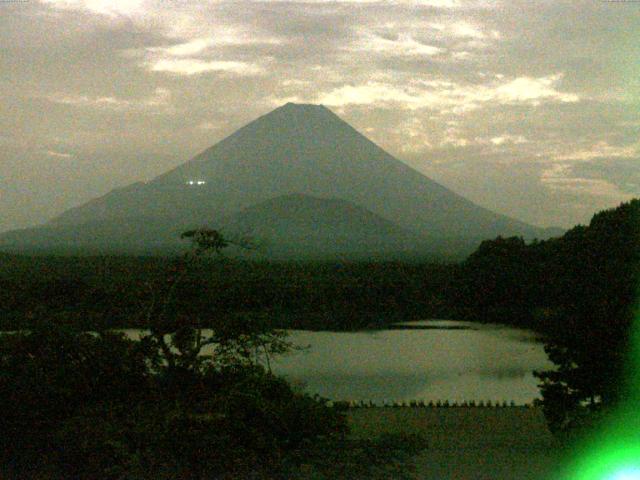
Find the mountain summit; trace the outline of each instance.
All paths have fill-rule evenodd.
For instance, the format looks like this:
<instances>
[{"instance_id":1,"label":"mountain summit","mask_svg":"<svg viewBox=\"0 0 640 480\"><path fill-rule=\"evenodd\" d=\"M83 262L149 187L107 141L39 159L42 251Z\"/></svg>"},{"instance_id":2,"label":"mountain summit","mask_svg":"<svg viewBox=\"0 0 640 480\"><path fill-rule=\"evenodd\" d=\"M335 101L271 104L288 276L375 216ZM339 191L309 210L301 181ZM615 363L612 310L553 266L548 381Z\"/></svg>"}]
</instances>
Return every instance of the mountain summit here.
<instances>
[{"instance_id":1,"label":"mountain summit","mask_svg":"<svg viewBox=\"0 0 640 480\"><path fill-rule=\"evenodd\" d=\"M117 190L64 213L50 222L49 227L77 226L90 223L116 223L125 218L153 219L153 224L164 223L173 230L177 225L216 225L250 207L277 197L299 194L324 199L338 199L351 203L428 240L434 245L471 244L500 235L544 236L542 230L480 207L426 177L390 155L357 131L324 106L288 103L253 121L184 164L146 183L139 183Z\"/></svg>"}]
</instances>

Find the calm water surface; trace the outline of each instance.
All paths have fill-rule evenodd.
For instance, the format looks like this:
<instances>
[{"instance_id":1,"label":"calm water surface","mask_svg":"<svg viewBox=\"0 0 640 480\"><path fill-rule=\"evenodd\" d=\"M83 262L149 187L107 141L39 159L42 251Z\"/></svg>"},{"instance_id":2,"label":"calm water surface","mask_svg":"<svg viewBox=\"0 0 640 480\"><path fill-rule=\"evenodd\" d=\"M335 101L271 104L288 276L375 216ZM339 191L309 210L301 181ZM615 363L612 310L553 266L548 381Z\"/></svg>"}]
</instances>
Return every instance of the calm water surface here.
<instances>
[{"instance_id":1,"label":"calm water surface","mask_svg":"<svg viewBox=\"0 0 640 480\"><path fill-rule=\"evenodd\" d=\"M500 326L451 321L429 320L399 324L393 329L344 333L328 332L291 331L290 339L294 344L309 347L272 360L273 370L306 391L336 400L370 400L380 403L384 401L437 400L462 401L469 400L514 401L519 404L528 403L539 396L537 381L532 374L533 370L547 369L552 367L540 343L532 332Z\"/></svg>"},{"instance_id":2,"label":"calm water surface","mask_svg":"<svg viewBox=\"0 0 640 480\"><path fill-rule=\"evenodd\" d=\"M303 385L307 391L332 399L385 401L432 400L462 401L467 400L513 401L526 404L539 396L537 381L532 374L533 370L552 368L541 344L537 342L533 333L510 328L449 321L407 322L410 329L401 329L348 333L291 331L291 340L298 345L309 345L309 349L275 360L273 369L295 383Z\"/></svg>"}]
</instances>

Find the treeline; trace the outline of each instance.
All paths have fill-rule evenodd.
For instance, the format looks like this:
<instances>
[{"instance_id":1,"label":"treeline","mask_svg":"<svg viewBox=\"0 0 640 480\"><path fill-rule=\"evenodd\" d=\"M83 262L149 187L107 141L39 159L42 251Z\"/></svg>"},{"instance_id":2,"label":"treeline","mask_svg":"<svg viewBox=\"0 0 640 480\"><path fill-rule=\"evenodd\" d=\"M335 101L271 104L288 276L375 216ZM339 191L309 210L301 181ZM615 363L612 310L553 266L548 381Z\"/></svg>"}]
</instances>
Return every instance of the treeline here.
<instances>
[{"instance_id":1,"label":"treeline","mask_svg":"<svg viewBox=\"0 0 640 480\"><path fill-rule=\"evenodd\" d=\"M202 465L202 472L251 469L285 472L287 467L281 460L288 457L298 467L326 433L323 426L329 417L336 427L344 424L320 403L298 395L263 371L243 368L229 378L225 364L213 364L185 377L172 367L165 371L142 344L132 344L103 330L118 327L148 327L154 318L165 318L170 323L155 331L156 342L168 331L179 345L194 343L193 331L212 326L216 335L236 334L236 339L247 339L246 329L259 328L268 333L279 327L339 330L382 327L394 321L437 317L507 324L535 329L544 335L546 351L557 369L539 373L545 414L552 430L561 433L591 423L605 412L634 395L627 359L640 279L640 199L594 215L589 225L575 227L559 238L528 243L520 238L499 238L485 242L461 264L373 263L266 263L200 258L185 269L185 258L141 257L61 257L0 255L0 330L30 330L0 342L2 399L9 442L2 447L9 459L16 457L11 445L22 445L29 453L15 471L28 467L40 452L53 452L47 463L63 470L67 464L81 469L91 461L86 479L111 467L103 464L117 452L105 450L91 457L98 445L126 446L119 474L141 469L158 479L167 459L169 478L190 465ZM189 457L204 446L220 445L244 434L247 439L227 456L238 465L217 464L219 457ZM305 446L291 444L291 431L279 433L279 425L298 425L299 421L312 422ZM230 387L217 404L205 406L206 417L191 409L193 397L205 392L202 398ZM171 435L184 429L180 442L194 442L182 453L173 451ZM131 410L126 397L144 383L138 410ZM166 411L168 396L185 393L176 412ZM322 464L325 453L317 453L317 468L327 468L327 478L336 478L332 462ZM259 465L264 446L275 455L274 465ZM245 404L242 396L246 383L257 404ZM244 463L243 445L250 445L251 461ZM262 415L257 436L251 418ZM171 384L177 377L194 384ZM139 449L156 441L150 453ZM80 332L102 332L97 339ZM330 450L340 456L346 446ZM344 472L353 473L358 460ZM290 403L301 411L285 410ZM226 433L216 438L215 429ZM74 449L63 448L70 441Z\"/></svg>"},{"instance_id":2,"label":"treeline","mask_svg":"<svg viewBox=\"0 0 640 480\"><path fill-rule=\"evenodd\" d=\"M449 301L459 307L460 317L472 320L492 321L533 328L545 334L547 354L557 367L556 371L538 372L544 398L543 407L553 430L569 430L574 426L590 423L604 412L637 394L638 386L628 384L638 366L630 366L625 362L630 356L633 320L637 311L640 280L640 200L634 200L595 215L588 226L575 227L559 238L527 244L520 238L501 238L485 242L464 262L456 273L458 281L451 284L455 287L449 294Z\"/></svg>"},{"instance_id":3,"label":"treeline","mask_svg":"<svg viewBox=\"0 0 640 480\"><path fill-rule=\"evenodd\" d=\"M596 214L588 226L576 226L561 237L527 244L522 238L500 238L483 242L475 252L467 258L455 272L456 280L448 284L452 287L447 293L447 302L453 306L457 305L462 316L468 319L488 321L532 327L547 333L551 333L568 322L580 318L580 323L593 321L597 318L606 323L628 323L637 292L640 254L640 200L634 200L619 207Z\"/></svg>"},{"instance_id":4,"label":"treeline","mask_svg":"<svg viewBox=\"0 0 640 480\"><path fill-rule=\"evenodd\" d=\"M198 317L204 327L214 318L248 316L267 318L277 327L347 330L379 327L395 320L436 317L446 315L445 285L453 278L454 266L442 264L420 264L397 262L365 263L278 263L252 262L224 258L220 259L204 259L189 271L179 284L172 307L177 313ZM152 296L161 297L173 277L178 274L179 258L110 256L92 257L15 256L0 257L0 329L8 330L26 328L39 316L45 315L62 323L78 325L85 328L106 327L144 327L144 307Z\"/></svg>"},{"instance_id":5,"label":"treeline","mask_svg":"<svg viewBox=\"0 0 640 480\"><path fill-rule=\"evenodd\" d=\"M417 436L395 436L366 441L348 438L348 425L342 410L319 398L294 391L286 381L271 374L268 359L291 349L285 332L273 329L270 324L250 321L219 321L216 329L204 332L197 316L189 316L170 308L176 296L176 289L207 253L219 254L228 243L214 230L193 231L194 249L175 262L163 288L155 289L144 307L147 330L135 341L111 330L84 331L76 326L58 325L45 315L32 318L29 329L0 335L0 431L0 477L10 479L194 479L294 479L407 478L402 464L425 445Z\"/></svg>"},{"instance_id":6,"label":"treeline","mask_svg":"<svg viewBox=\"0 0 640 480\"><path fill-rule=\"evenodd\" d=\"M257 262L228 258L203 260L182 278L172 307L177 313L197 317L204 327L214 318L254 317L268 319L277 327L344 330L382 327L397 320L447 318L507 324L530 328L545 334L552 334L570 324L574 328L590 330L594 322L621 327L627 323L637 284L638 246L638 199L617 208L596 214L589 226L577 226L558 238L527 243L520 237L500 238L485 241L464 261L459 264L395 262ZM143 306L154 296L160 297L177 272L180 259L168 257L95 256L89 257L0 255L0 330L25 328L43 314L60 322L85 327L142 327L145 323Z\"/></svg>"}]
</instances>

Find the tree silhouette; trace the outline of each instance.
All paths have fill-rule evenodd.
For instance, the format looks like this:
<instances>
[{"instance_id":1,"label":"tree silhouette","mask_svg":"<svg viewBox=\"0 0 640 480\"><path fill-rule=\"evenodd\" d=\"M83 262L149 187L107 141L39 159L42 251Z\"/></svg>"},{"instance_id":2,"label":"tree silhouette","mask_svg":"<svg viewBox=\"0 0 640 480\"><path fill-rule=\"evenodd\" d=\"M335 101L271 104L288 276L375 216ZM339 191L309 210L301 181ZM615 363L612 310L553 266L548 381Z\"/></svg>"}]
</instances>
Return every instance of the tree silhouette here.
<instances>
[{"instance_id":1,"label":"tree silhouette","mask_svg":"<svg viewBox=\"0 0 640 480\"><path fill-rule=\"evenodd\" d=\"M640 200L634 200L615 209L597 213L588 227L579 227L569 232L562 238L548 244L548 268L554 270L555 294L548 295L557 302L548 320L549 327L545 349L557 369L536 374L541 381L542 403L552 431L564 431L589 424L621 401L628 393L627 377L633 372L627 371L625 361L630 353L631 330L640 276Z\"/></svg>"},{"instance_id":2,"label":"tree silhouette","mask_svg":"<svg viewBox=\"0 0 640 480\"><path fill-rule=\"evenodd\" d=\"M142 341L152 354L154 367L158 369L167 369L172 375L179 371L192 372L213 361L223 364L240 363L246 365L254 363L260 358L264 358L270 370L270 355L286 353L293 346L286 340L287 332L273 328L267 320L254 318L228 319L223 322L217 322L213 319L206 319L207 324L216 326L211 332L205 334L201 326L203 322L199 316L185 315L171 310L178 288L200 260L208 256L220 261L223 250L232 244L248 250L252 246L248 240L228 240L219 231L208 229L198 229L184 232L180 238L191 240L192 247L170 267L164 287L153 293L146 315L149 334L143 337ZM208 347L213 352L203 356L203 349Z\"/></svg>"},{"instance_id":3,"label":"tree silhouette","mask_svg":"<svg viewBox=\"0 0 640 480\"><path fill-rule=\"evenodd\" d=\"M192 271L193 265L209 252L219 254L228 243L216 231L194 232L195 247L177 261L147 312L150 332L138 341L107 330L97 332L56 325L44 313L41 321L27 330L0 336L0 431L0 477L4 479L45 478L53 479L116 479L292 478L284 472L306 461L302 451L320 440L329 449L334 438L342 439L347 427L342 411L328 407L323 399L294 392L284 379L275 377L263 367L256 352L278 353L289 347L282 334L272 329L268 322L252 322L247 319L220 321L210 334L204 334L195 319L171 309L179 285ZM203 354L205 345L213 350L209 356Z\"/></svg>"}]
</instances>

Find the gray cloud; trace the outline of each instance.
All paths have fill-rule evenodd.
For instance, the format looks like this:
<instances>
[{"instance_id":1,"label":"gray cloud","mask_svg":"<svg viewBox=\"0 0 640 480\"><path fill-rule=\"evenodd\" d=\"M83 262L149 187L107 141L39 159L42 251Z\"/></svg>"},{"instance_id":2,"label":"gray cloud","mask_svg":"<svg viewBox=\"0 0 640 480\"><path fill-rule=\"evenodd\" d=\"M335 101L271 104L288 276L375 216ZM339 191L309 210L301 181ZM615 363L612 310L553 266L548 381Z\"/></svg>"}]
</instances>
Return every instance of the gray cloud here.
<instances>
[{"instance_id":1,"label":"gray cloud","mask_svg":"<svg viewBox=\"0 0 640 480\"><path fill-rule=\"evenodd\" d=\"M573 177L593 181L605 181L615 186L622 192L631 196L640 196L640 155L627 158L600 158L572 165L570 173Z\"/></svg>"},{"instance_id":2,"label":"gray cloud","mask_svg":"<svg viewBox=\"0 0 640 480\"><path fill-rule=\"evenodd\" d=\"M588 220L593 212L638 194L640 78L638 74L640 11L638 4L584 0L500 1L433 0L355 1L247 1L169 2L161 0L49 0L1 5L0 38L4 53L0 56L0 230L33 224L119 185L153 177L211 145L255 117L288 100L324 102L363 133L417 169L487 207L541 225L570 225Z\"/></svg>"}]
</instances>

